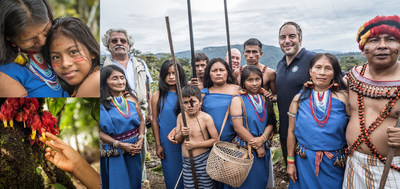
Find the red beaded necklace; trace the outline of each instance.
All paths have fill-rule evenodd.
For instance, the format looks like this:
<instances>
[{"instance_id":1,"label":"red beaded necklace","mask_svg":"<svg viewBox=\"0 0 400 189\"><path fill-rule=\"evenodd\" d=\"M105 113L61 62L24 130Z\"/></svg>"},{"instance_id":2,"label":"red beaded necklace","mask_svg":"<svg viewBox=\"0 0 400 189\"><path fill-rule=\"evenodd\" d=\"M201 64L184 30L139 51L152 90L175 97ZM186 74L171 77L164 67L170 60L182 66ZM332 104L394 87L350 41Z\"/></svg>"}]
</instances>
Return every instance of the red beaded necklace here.
<instances>
[{"instance_id":1,"label":"red beaded necklace","mask_svg":"<svg viewBox=\"0 0 400 189\"><path fill-rule=\"evenodd\" d=\"M359 111L358 111L360 126L360 131L361 133L353 143L345 150L348 155L352 155L356 148L363 142L368 146L373 155L377 158L384 164L385 164L386 160L386 158L381 155L376 149L376 148L373 144L369 136L384 120L389 114L396 101L397 101L400 95L400 86L398 86L396 90L393 93L393 95L383 109L379 115L371 124L367 129L365 124L364 107L364 98L362 93L358 93L358 106ZM400 172L400 167L395 166L391 163L391 168L395 170ZM365 70L366 66L363 66L362 71L361 69L360 75L364 75Z\"/></svg>"}]
</instances>

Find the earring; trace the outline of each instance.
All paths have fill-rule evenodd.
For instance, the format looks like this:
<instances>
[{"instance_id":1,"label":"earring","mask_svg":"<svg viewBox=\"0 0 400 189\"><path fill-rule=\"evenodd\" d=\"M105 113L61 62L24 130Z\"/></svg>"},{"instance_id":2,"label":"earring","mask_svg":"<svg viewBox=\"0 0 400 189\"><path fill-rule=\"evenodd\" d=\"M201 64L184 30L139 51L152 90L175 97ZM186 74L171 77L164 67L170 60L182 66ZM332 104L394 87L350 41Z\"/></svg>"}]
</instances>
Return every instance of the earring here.
<instances>
[{"instance_id":1,"label":"earring","mask_svg":"<svg viewBox=\"0 0 400 189\"><path fill-rule=\"evenodd\" d=\"M23 53L18 47L18 54L16 58L15 57L14 62L18 64L23 66L24 65L28 62L28 58L27 54Z\"/></svg>"},{"instance_id":2,"label":"earring","mask_svg":"<svg viewBox=\"0 0 400 189\"><path fill-rule=\"evenodd\" d=\"M261 89L258 91L259 94L263 94L267 91L263 88L259 88Z\"/></svg>"},{"instance_id":3,"label":"earring","mask_svg":"<svg viewBox=\"0 0 400 189\"><path fill-rule=\"evenodd\" d=\"M305 83L304 84L305 87L311 89L313 89L314 85L311 77L310 80Z\"/></svg>"},{"instance_id":4,"label":"earring","mask_svg":"<svg viewBox=\"0 0 400 189\"><path fill-rule=\"evenodd\" d=\"M334 91L339 88L339 84L334 82L333 80L332 83L329 87L332 91Z\"/></svg>"},{"instance_id":5,"label":"earring","mask_svg":"<svg viewBox=\"0 0 400 189\"><path fill-rule=\"evenodd\" d=\"M247 93L248 92L244 89L241 89L237 92L241 95L243 95Z\"/></svg>"}]
</instances>

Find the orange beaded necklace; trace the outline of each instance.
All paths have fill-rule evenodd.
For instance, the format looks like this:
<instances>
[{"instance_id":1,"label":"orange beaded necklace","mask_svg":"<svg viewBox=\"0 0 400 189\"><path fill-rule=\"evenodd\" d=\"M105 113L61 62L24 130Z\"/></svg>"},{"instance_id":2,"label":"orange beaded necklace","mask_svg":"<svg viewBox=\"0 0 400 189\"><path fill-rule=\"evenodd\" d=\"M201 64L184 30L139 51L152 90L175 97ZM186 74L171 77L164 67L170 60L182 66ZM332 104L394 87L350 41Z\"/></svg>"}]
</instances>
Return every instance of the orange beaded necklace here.
<instances>
[{"instance_id":1,"label":"orange beaded necklace","mask_svg":"<svg viewBox=\"0 0 400 189\"><path fill-rule=\"evenodd\" d=\"M398 86L391 95L385 95L386 98L390 96L389 102L385 106L379 115L371 124L368 128L366 128L365 121L364 100L364 96L372 97L369 95L364 94L366 93L360 92L360 87L350 87L351 90L355 91L358 95L358 111L360 126L360 130L361 134L357 138L346 150L346 153L351 156L357 147L364 142L369 148L373 155L377 158L385 165L386 158L381 155L373 144L369 136L384 120L389 114L396 101L399 99L400 93L400 86ZM395 166L391 163L391 168L395 170L400 172L400 167ZM362 68L360 75L364 75L367 63ZM372 95L376 98L378 96ZM348 75L349 77L349 72ZM361 86L363 85L358 85Z\"/></svg>"}]
</instances>

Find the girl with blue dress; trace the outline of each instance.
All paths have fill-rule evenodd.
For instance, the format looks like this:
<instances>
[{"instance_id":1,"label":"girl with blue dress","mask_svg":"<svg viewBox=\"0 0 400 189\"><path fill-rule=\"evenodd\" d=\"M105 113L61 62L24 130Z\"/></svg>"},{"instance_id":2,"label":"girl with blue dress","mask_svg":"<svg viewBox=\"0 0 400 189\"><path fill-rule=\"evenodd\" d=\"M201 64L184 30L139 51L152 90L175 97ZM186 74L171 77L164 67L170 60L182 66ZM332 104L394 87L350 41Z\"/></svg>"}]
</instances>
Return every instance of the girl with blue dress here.
<instances>
[{"instance_id":1,"label":"girl with blue dress","mask_svg":"<svg viewBox=\"0 0 400 189\"><path fill-rule=\"evenodd\" d=\"M100 123L101 157L101 181L102 188L126 188L135 189L141 187L142 166L141 155L141 151L144 140L144 120L140 110L140 106L136 97L128 91L132 91L128 84L123 70L115 65L111 65L102 68L101 73Z\"/></svg>"},{"instance_id":2,"label":"girl with blue dress","mask_svg":"<svg viewBox=\"0 0 400 189\"><path fill-rule=\"evenodd\" d=\"M46 0L33 1L23 0L19 1L9 0L2 0L0 7L0 11L2 15L0 18L0 25L4 26L0 32L0 97L68 97L69 95L61 86L57 76L50 65L47 64L42 55L42 49L45 44L47 35L52 26L53 17L51 8Z\"/></svg>"},{"instance_id":3,"label":"girl with blue dress","mask_svg":"<svg viewBox=\"0 0 400 189\"><path fill-rule=\"evenodd\" d=\"M251 65L247 65L242 72L240 85L241 84L242 89L239 91L240 95L233 98L230 111L234 128L237 133L236 142L247 148L249 143L252 149L252 154L254 157L254 161L251 169L245 181L239 188L244 188L264 189L267 187L269 175L270 159L269 142L268 138L276 125L276 120L272 104L270 100L266 101L266 99L263 95L265 90L261 88L263 85L262 72L255 66ZM246 121L247 121L248 131L246 127ZM247 120L245 118L247 114Z\"/></svg>"},{"instance_id":4,"label":"girl with blue dress","mask_svg":"<svg viewBox=\"0 0 400 189\"><path fill-rule=\"evenodd\" d=\"M176 82L175 73L172 61L168 60L161 64L158 89L152 96L151 103L153 114L152 127L155 139L156 147L156 154L161 160L164 176L165 183L167 189L172 189L176 186L176 188L183 188L183 183L180 177L182 170L182 153L180 144L175 144L168 141L168 135L176 126L177 115L179 114L180 110L178 102L178 98L176 92ZM187 85L187 81L185 73L180 64L177 64L181 88Z\"/></svg>"},{"instance_id":5,"label":"girl with blue dress","mask_svg":"<svg viewBox=\"0 0 400 189\"><path fill-rule=\"evenodd\" d=\"M344 151L346 144L345 132L348 120L347 113L347 94L344 90L345 86L342 80L340 67L336 58L332 55L328 53L318 54L312 59L309 69L309 76L311 80L307 82L300 93L295 96L290 106L288 114L289 118L289 126L287 143L288 151L288 159L287 172L290 178L290 183L289 188L342 188L342 184L344 175L345 158Z\"/></svg>"}]
</instances>

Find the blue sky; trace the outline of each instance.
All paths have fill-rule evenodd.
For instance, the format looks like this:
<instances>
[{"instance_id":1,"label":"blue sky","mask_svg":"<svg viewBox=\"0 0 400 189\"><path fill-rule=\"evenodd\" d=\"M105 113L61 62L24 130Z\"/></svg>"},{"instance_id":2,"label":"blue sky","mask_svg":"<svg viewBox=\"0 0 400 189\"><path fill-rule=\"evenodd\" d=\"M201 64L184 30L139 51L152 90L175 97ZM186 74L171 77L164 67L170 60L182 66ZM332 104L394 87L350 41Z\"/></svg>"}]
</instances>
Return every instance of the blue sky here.
<instances>
[{"instance_id":1,"label":"blue sky","mask_svg":"<svg viewBox=\"0 0 400 189\"><path fill-rule=\"evenodd\" d=\"M242 44L246 40L252 37L258 38L263 43L267 45L279 46L278 41L279 28L285 21L296 21L303 29L303 42L302 46L308 49L321 49L345 52L354 52L359 51L355 38L358 28L364 23L377 15L399 15L400 0L383 1L378 0L257 0L227 0L228 7L231 44ZM110 28L124 28L133 36L135 41L134 48L144 52L169 52L169 47L165 22L165 16L169 16L175 52L190 50L187 10L187 0L101 0L100 7L101 14L100 33L101 37ZM226 46L226 36L223 0L191 0L194 40L195 50L210 46ZM106 51L102 43L101 50Z\"/></svg>"}]
</instances>

